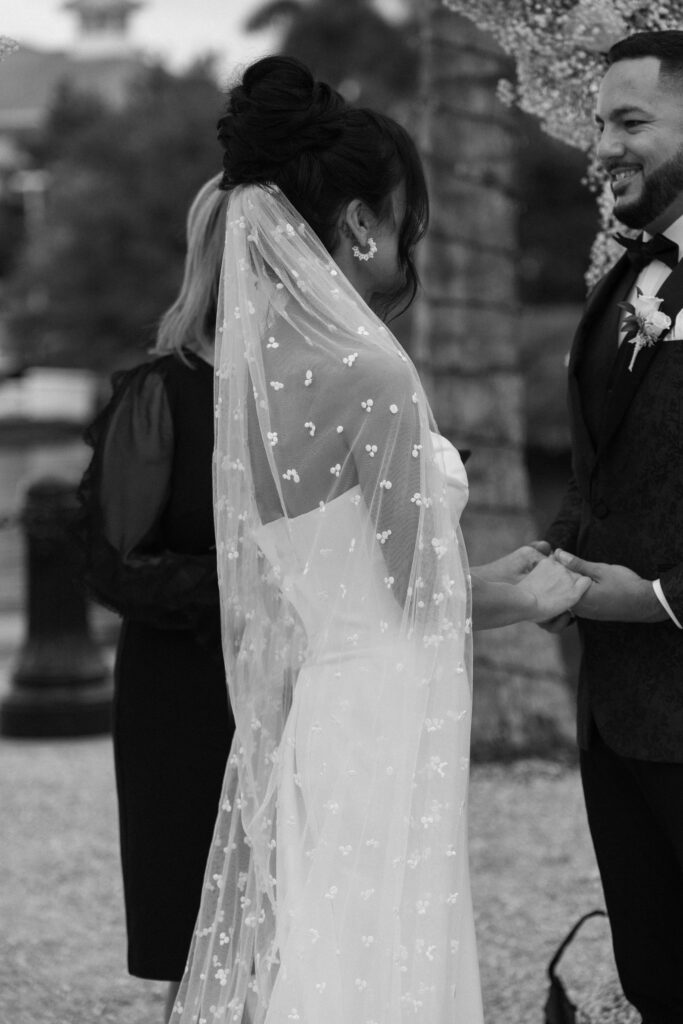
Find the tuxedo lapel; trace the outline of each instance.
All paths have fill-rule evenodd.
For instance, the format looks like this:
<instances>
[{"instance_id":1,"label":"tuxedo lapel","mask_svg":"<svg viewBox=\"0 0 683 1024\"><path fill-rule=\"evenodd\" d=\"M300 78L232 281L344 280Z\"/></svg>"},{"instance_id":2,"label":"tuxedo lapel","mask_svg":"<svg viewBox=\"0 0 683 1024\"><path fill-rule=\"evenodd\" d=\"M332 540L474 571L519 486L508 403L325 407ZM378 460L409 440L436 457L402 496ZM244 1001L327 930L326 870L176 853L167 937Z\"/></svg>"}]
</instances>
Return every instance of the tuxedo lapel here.
<instances>
[{"instance_id":1,"label":"tuxedo lapel","mask_svg":"<svg viewBox=\"0 0 683 1024\"><path fill-rule=\"evenodd\" d=\"M569 374L574 375L585 346L594 323L604 311L607 304L611 301L615 301L615 296L621 283L623 288L623 282L629 273L631 266L627 256L623 255L597 284L587 299L583 315L577 328L569 362ZM617 303L622 300L616 298Z\"/></svg>"},{"instance_id":2,"label":"tuxedo lapel","mask_svg":"<svg viewBox=\"0 0 683 1024\"><path fill-rule=\"evenodd\" d=\"M633 346L626 342L622 342L617 360L613 387L608 398L598 444L598 454L614 435L631 403L651 364L658 354L661 348L666 342L659 340L653 346L640 349L630 372L628 366L633 356ZM681 261L666 279L656 294L663 299L660 309L670 317L672 325L683 305L683 261Z\"/></svg>"},{"instance_id":3,"label":"tuxedo lapel","mask_svg":"<svg viewBox=\"0 0 683 1024\"><path fill-rule=\"evenodd\" d=\"M569 402L576 447L591 464L596 456L596 448L586 422L578 373L578 367L589 343L607 345L613 344L615 355L617 347L618 305L622 295L628 292L632 269L627 256L623 255L604 277L598 283L588 298L583 315L578 325L571 351L568 369L568 390ZM600 333L594 330L600 320L606 317L608 322L600 324ZM609 306L611 302L615 311L613 315Z\"/></svg>"},{"instance_id":4,"label":"tuxedo lapel","mask_svg":"<svg viewBox=\"0 0 683 1024\"><path fill-rule=\"evenodd\" d=\"M575 449L592 464L596 455L596 449L585 419L579 383L575 373L570 373L568 381L568 399L573 430Z\"/></svg>"}]
</instances>

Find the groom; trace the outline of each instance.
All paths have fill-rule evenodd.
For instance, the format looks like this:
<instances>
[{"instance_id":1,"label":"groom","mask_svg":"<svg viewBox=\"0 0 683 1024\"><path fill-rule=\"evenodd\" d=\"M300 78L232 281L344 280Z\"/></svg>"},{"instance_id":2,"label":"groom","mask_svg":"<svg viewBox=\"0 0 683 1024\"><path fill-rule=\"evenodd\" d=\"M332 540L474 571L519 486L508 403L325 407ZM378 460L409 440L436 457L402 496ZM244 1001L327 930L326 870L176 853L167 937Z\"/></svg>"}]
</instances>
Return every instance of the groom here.
<instances>
[{"instance_id":1,"label":"groom","mask_svg":"<svg viewBox=\"0 0 683 1024\"><path fill-rule=\"evenodd\" d=\"M591 293L572 348L569 367L569 399L573 444L573 477L560 510L546 537L567 566L591 576L595 581L576 609L583 648L578 697L578 721L582 777L588 816L611 923L616 960L625 994L642 1014L644 1024L683 1023L683 448L683 315L675 322L683 303L683 69L683 31L639 33L612 46L597 100L598 155L611 181L616 216L626 227L641 230L643 244L628 244L623 255ZM661 298L660 309L676 328L659 340L662 321L646 330L647 347L636 346L618 303L640 301L638 292Z\"/></svg>"}]
</instances>

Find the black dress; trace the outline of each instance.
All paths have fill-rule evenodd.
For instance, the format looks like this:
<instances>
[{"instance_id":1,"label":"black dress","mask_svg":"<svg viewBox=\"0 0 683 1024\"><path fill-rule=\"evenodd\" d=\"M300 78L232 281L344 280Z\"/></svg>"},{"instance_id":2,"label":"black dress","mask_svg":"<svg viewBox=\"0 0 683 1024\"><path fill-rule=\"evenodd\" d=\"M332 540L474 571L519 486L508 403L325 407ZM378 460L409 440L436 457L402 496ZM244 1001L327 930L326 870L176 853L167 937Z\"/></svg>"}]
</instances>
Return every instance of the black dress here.
<instances>
[{"instance_id":1,"label":"black dress","mask_svg":"<svg viewBox=\"0 0 683 1024\"><path fill-rule=\"evenodd\" d=\"M205 361L188 353L189 367L174 355L160 358L118 376L111 401L89 431L95 454L81 484L82 524L86 560L85 581L96 598L124 615L115 667L114 742L130 973L141 977L173 981L182 977L200 900L203 877L234 725L229 708L221 648L212 497L213 407L213 370Z\"/></svg>"}]
</instances>

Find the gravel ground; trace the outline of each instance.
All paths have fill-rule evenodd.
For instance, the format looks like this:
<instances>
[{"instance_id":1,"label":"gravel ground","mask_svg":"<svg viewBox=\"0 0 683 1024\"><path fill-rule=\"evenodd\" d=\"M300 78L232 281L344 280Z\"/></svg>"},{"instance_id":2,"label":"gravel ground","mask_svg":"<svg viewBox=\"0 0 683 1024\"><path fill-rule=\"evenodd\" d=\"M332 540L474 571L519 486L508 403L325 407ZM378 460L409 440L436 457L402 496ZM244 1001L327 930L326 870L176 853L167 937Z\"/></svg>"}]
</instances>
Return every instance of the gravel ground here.
<instances>
[{"instance_id":1,"label":"gravel ground","mask_svg":"<svg viewBox=\"0 0 683 1024\"><path fill-rule=\"evenodd\" d=\"M0 802L3 834L0 851L0 1023L9 1024L161 1024L163 985L129 978L125 971L125 939L118 857L113 770L109 739L72 741L0 741ZM506 765L474 765L470 801L472 873L487 1024L542 1024L547 960L573 921L586 911L602 905L600 884L585 823L577 770L536 760ZM606 926L601 919L590 923L561 968L573 996L582 1008L613 1001L616 989ZM618 998L606 1016L589 1014L584 1021L636 1024L640 1017L625 1011Z\"/></svg>"}]
</instances>

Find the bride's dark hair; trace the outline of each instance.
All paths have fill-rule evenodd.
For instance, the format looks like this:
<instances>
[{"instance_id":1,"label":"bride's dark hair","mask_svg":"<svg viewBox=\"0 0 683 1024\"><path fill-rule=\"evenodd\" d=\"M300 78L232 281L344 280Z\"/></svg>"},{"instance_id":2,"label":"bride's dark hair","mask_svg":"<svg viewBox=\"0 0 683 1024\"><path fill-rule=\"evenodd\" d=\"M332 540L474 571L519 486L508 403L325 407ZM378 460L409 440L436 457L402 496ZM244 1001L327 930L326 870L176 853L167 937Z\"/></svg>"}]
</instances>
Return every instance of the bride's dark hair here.
<instances>
[{"instance_id":1,"label":"bride's dark hair","mask_svg":"<svg viewBox=\"0 0 683 1024\"><path fill-rule=\"evenodd\" d=\"M405 214L400 227L398 249L405 282L395 294L385 297L385 314L411 304L419 282L413 259L414 248L426 230L429 211L428 196L423 168L415 145L403 127L389 117L365 108L352 108L328 84L316 81L307 66L289 56L266 57L248 67L241 81L230 92L226 111L218 123L218 137L225 150L223 160L224 172L221 187L228 189L241 184L276 184L331 252L338 242L338 218L344 206L353 199L361 199L381 220L392 215L391 192L404 182L406 202Z\"/></svg>"}]
</instances>

